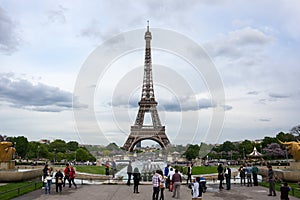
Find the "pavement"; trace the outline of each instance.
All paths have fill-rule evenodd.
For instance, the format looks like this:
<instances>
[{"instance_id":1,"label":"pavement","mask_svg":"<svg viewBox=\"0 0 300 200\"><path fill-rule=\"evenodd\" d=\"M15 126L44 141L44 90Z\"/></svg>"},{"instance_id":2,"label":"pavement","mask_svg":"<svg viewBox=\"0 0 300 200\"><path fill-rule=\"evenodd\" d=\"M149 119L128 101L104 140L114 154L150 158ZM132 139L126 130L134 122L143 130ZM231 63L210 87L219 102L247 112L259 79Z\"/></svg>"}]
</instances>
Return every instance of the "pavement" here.
<instances>
[{"instance_id":1,"label":"pavement","mask_svg":"<svg viewBox=\"0 0 300 200\"><path fill-rule=\"evenodd\" d=\"M72 188L64 188L61 193L56 193L54 187L50 188L52 189L51 194L44 194L44 190L37 190L19 197L13 199L16 200L54 200L58 199L71 200L139 200L152 200L152 185L139 185L139 194L133 193L133 186L128 186L123 184L119 185L102 184L96 184L90 185L84 184L86 185L78 185L78 189ZM239 184L232 184L231 190L219 190L217 184L207 184L207 192L203 194L203 200L224 200L222 199L230 200L265 200L280 199L280 194L278 191L276 197L272 196L268 196L268 188L263 187L259 186L251 187L240 186ZM191 190L185 185L181 185L181 194L180 199L189 200L191 199ZM172 193L165 189L165 200L170 200L175 198L172 198ZM297 200L297 198L290 196L290 200Z\"/></svg>"}]
</instances>

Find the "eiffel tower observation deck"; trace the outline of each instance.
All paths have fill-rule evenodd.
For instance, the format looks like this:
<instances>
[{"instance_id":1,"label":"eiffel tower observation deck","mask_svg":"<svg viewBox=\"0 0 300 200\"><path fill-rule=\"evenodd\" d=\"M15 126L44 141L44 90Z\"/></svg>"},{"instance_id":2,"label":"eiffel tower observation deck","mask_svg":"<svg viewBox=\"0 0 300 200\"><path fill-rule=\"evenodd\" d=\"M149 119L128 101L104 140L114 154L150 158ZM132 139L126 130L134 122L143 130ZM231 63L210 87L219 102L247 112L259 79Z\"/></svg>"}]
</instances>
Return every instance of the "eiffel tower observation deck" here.
<instances>
[{"instance_id":1,"label":"eiffel tower observation deck","mask_svg":"<svg viewBox=\"0 0 300 200\"><path fill-rule=\"evenodd\" d=\"M141 99L139 102L139 108L137 116L134 124L131 128L131 132L126 141L123 147L128 151L133 151L135 145L139 143L143 140L152 140L158 143L162 148L166 148L170 143L170 142L165 132L165 126L162 126L157 110L157 103L155 99L153 79L152 72L151 45L151 41L152 37L151 33L149 29L149 20L148 22L147 30L145 33L145 40L146 42L145 53L144 72L142 90ZM145 114L150 112L151 116L152 124L150 125L145 125L144 122Z\"/></svg>"}]
</instances>

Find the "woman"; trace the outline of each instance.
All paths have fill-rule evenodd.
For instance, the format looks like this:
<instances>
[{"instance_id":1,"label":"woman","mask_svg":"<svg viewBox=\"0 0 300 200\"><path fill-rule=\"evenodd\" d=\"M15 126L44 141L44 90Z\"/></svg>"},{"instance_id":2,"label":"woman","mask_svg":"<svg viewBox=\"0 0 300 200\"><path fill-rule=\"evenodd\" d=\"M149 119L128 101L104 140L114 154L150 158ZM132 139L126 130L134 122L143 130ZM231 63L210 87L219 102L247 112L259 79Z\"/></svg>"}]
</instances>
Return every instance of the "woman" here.
<instances>
[{"instance_id":1,"label":"woman","mask_svg":"<svg viewBox=\"0 0 300 200\"><path fill-rule=\"evenodd\" d=\"M134 188L134 192L132 193L139 193L138 188L138 187L140 180L141 176L139 171L137 167L135 167L134 170L133 174Z\"/></svg>"},{"instance_id":2,"label":"woman","mask_svg":"<svg viewBox=\"0 0 300 200\"><path fill-rule=\"evenodd\" d=\"M75 187L76 190L77 188L77 186L75 182L74 183L75 175L76 173L74 168L73 167L72 165L70 168L70 181L69 188L71 188L72 184L73 183Z\"/></svg>"},{"instance_id":3,"label":"woman","mask_svg":"<svg viewBox=\"0 0 300 200\"><path fill-rule=\"evenodd\" d=\"M56 191L57 193L59 189L60 193L62 190L63 176L62 172L59 170L58 170L55 175L56 183Z\"/></svg>"},{"instance_id":4,"label":"woman","mask_svg":"<svg viewBox=\"0 0 300 200\"><path fill-rule=\"evenodd\" d=\"M160 196L159 200L164 200L164 192L166 180L166 177L164 176L162 171L160 169L159 172L160 176L161 174L161 179L159 187L160 189Z\"/></svg>"},{"instance_id":5,"label":"woman","mask_svg":"<svg viewBox=\"0 0 300 200\"><path fill-rule=\"evenodd\" d=\"M53 175L53 169L51 166L48 170L45 178L44 181L46 185L45 186L45 194L48 194L46 193L50 194L52 181Z\"/></svg>"},{"instance_id":6,"label":"woman","mask_svg":"<svg viewBox=\"0 0 300 200\"><path fill-rule=\"evenodd\" d=\"M220 182L219 187L220 191L222 189L224 189L222 185L222 181L224 180L223 169L222 164L219 164L218 169L217 167L218 175L218 179Z\"/></svg>"}]
</instances>

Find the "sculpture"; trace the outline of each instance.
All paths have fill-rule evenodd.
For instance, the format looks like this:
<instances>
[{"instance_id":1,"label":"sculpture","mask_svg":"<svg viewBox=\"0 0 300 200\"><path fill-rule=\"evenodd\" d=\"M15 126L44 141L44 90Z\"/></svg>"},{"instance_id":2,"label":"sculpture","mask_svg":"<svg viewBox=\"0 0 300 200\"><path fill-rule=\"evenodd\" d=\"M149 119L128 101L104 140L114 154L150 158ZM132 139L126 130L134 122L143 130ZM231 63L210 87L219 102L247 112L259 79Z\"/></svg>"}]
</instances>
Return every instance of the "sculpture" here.
<instances>
[{"instance_id":1,"label":"sculpture","mask_svg":"<svg viewBox=\"0 0 300 200\"><path fill-rule=\"evenodd\" d=\"M294 160L299 161L300 159L300 142L290 141L292 142L282 142L279 140L280 143L286 145L286 148L291 155L293 156Z\"/></svg>"},{"instance_id":2,"label":"sculpture","mask_svg":"<svg viewBox=\"0 0 300 200\"><path fill-rule=\"evenodd\" d=\"M11 161L14 153L17 150L13 147L13 143L12 142L4 141L2 142L0 142L0 162L5 161Z\"/></svg>"}]
</instances>

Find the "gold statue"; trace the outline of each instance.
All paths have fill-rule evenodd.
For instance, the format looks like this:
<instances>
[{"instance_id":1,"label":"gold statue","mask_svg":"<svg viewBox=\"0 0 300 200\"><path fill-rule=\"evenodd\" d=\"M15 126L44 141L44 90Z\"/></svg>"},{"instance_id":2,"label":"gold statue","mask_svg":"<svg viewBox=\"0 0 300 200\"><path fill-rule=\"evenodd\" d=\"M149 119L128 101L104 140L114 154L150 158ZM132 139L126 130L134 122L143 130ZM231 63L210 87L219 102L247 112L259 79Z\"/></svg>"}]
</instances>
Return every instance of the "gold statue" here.
<instances>
[{"instance_id":1,"label":"gold statue","mask_svg":"<svg viewBox=\"0 0 300 200\"><path fill-rule=\"evenodd\" d=\"M12 142L4 141L2 142L0 142L0 162L3 161L11 161L14 153L16 150L13 146Z\"/></svg>"},{"instance_id":2,"label":"gold statue","mask_svg":"<svg viewBox=\"0 0 300 200\"><path fill-rule=\"evenodd\" d=\"M293 141L289 142L282 142L279 140L280 143L286 145L286 148L291 155L293 156L294 160L299 161L300 159L300 142L296 141L298 142Z\"/></svg>"}]
</instances>

